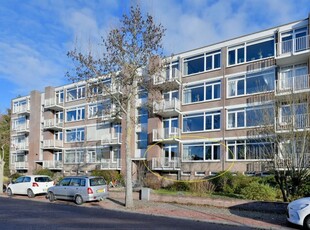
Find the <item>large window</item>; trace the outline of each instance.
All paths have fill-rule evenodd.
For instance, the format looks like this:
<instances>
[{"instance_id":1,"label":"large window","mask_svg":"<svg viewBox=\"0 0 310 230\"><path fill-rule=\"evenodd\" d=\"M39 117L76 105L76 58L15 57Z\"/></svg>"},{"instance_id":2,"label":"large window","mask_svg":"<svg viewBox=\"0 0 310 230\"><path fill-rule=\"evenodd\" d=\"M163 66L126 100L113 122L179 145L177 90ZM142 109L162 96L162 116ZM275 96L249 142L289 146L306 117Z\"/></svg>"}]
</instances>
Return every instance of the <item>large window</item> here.
<instances>
[{"instance_id":1,"label":"large window","mask_svg":"<svg viewBox=\"0 0 310 230\"><path fill-rule=\"evenodd\" d=\"M138 132L137 135L137 149L147 149L147 132Z\"/></svg>"},{"instance_id":2,"label":"large window","mask_svg":"<svg viewBox=\"0 0 310 230\"><path fill-rule=\"evenodd\" d=\"M107 112L107 108L104 108L104 107L103 103L95 103L97 104L92 104L88 106L88 117L89 119L94 118L100 117Z\"/></svg>"},{"instance_id":3,"label":"large window","mask_svg":"<svg viewBox=\"0 0 310 230\"><path fill-rule=\"evenodd\" d=\"M146 124L148 121L148 112L147 108L141 107L142 108L138 108L137 121L138 124Z\"/></svg>"},{"instance_id":4,"label":"large window","mask_svg":"<svg viewBox=\"0 0 310 230\"><path fill-rule=\"evenodd\" d=\"M64 163L69 164L85 163L85 151L81 149L78 149L74 150L66 150L65 152Z\"/></svg>"},{"instance_id":5,"label":"large window","mask_svg":"<svg viewBox=\"0 0 310 230\"><path fill-rule=\"evenodd\" d=\"M275 72L274 70L268 70L266 71L262 71L254 73L247 74L242 76L235 77L228 79L227 84L227 96L230 97L246 95L248 95L256 93L265 92L274 90Z\"/></svg>"},{"instance_id":6,"label":"large window","mask_svg":"<svg viewBox=\"0 0 310 230\"><path fill-rule=\"evenodd\" d=\"M183 90L184 96L183 102L186 104L191 103L203 101L215 100L221 98L221 83L220 81L217 81L213 82L206 82L198 84L191 85L185 86L187 87Z\"/></svg>"},{"instance_id":7,"label":"large window","mask_svg":"<svg viewBox=\"0 0 310 230\"><path fill-rule=\"evenodd\" d=\"M228 49L228 65L232 65L242 63L245 61L244 56L245 58L245 54L244 49L245 51L244 45L239 45L241 46L232 47Z\"/></svg>"},{"instance_id":8,"label":"large window","mask_svg":"<svg viewBox=\"0 0 310 230\"><path fill-rule=\"evenodd\" d=\"M71 87L73 88L68 88L66 92L67 93L66 98L66 100L67 102L76 100L80 99L85 98L85 85L81 85L83 86Z\"/></svg>"},{"instance_id":9,"label":"large window","mask_svg":"<svg viewBox=\"0 0 310 230\"><path fill-rule=\"evenodd\" d=\"M183 116L183 132L193 132L197 131L214 130L219 130L221 127L220 123L221 117L221 112L219 111L212 111L214 112L209 112L201 113L186 115Z\"/></svg>"},{"instance_id":10,"label":"large window","mask_svg":"<svg viewBox=\"0 0 310 230\"><path fill-rule=\"evenodd\" d=\"M66 132L66 142L80 142L84 141L85 138L84 133L84 128L74 128L72 129L67 129Z\"/></svg>"},{"instance_id":11,"label":"large window","mask_svg":"<svg viewBox=\"0 0 310 230\"><path fill-rule=\"evenodd\" d=\"M218 50L213 52L207 53L201 55L188 58L184 59L184 73L185 75L189 75L206 71L215 69L219 69L221 65L221 52L222 51Z\"/></svg>"},{"instance_id":12,"label":"large window","mask_svg":"<svg viewBox=\"0 0 310 230\"><path fill-rule=\"evenodd\" d=\"M220 144L218 143L212 143L202 142L200 143L195 143L183 144L183 161L216 161L220 160L221 151L220 150Z\"/></svg>"},{"instance_id":13,"label":"large window","mask_svg":"<svg viewBox=\"0 0 310 230\"><path fill-rule=\"evenodd\" d=\"M68 122L84 120L85 118L85 107L83 107L85 106L81 107L69 109L66 112L66 121Z\"/></svg>"},{"instance_id":14,"label":"large window","mask_svg":"<svg viewBox=\"0 0 310 230\"><path fill-rule=\"evenodd\" d=\"M227 141L227 160L252 160L269 159L271 155L273 152L273 144L269 142L267 142L263 140L234 140L232 141Z\"/></svg>"}]
</instances>

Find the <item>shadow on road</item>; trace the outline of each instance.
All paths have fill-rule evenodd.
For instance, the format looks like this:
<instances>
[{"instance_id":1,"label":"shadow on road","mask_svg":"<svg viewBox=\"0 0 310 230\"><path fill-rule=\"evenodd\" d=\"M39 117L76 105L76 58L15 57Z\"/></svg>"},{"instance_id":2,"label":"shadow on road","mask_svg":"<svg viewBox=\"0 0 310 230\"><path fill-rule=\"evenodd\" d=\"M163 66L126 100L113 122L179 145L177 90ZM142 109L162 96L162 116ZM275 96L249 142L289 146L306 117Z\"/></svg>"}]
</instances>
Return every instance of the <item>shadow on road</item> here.
<instances>
[{"instance_id":1,"label":"shadow on road","mask_svg":"<svg viewBox=\"0 0 310 230\"><path fill-rule=\"evenodd\" d=\"M107 198L107 200L109 200L116 204L123 206L125 206L125 203L121 202L118 200L116 200L112 198Z\"/></svg>"}]
</instances>

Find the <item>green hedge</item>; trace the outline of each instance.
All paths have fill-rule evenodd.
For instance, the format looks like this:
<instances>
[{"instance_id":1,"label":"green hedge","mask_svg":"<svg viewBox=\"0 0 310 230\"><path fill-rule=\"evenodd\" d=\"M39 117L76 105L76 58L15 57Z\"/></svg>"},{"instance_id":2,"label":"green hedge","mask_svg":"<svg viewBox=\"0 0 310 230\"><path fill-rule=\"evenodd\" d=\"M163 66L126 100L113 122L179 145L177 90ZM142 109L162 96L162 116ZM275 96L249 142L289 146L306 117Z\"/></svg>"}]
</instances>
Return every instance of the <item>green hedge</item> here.
<instances>
[{"instance_id":1,"label":"green hedge","mask_svg":"<svg viewBox=\"0 0 310 230\"><path fill-rule=\"evenodd\" d=\"M261 184L256 181L249 184L243 188L241 189L240 194L244 196L247 199L256 200L269 201L273 201L276 199L277 195L277 191L273 188L268 185L264 184Z\"/></svg>"}]
</instances>

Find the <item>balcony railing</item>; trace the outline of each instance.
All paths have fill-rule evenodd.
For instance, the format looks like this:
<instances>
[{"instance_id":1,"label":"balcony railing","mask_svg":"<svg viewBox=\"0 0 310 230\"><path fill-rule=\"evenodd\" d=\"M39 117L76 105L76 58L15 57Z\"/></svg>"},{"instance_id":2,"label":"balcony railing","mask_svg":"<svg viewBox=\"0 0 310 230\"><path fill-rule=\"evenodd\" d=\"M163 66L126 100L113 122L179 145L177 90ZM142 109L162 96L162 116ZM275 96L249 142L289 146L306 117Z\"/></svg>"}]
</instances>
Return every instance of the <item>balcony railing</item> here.
<instances>
[{"instance_id":1,"label":"balcony railing","mask_svg":"<svg viewBox=\"0 0 310 230\"><path fill-rule=\"evenodd\" d=\"M310 114L298 114L296 115L292 115L282 116L281 118L277 118L276 127L278 131L285 130L298 130L310 128Z\"/></svg>"},{"instance_id":2,"label":"balcony railing","mask_svg":"<svg viewBox=\"0 0 310 230\"><path fill-rule=\"evenodd\" d=\"M63 164L62 161L43 161L43 168L52 169L61 169L63 168Z\"/></svg>"},{"instance_id":3,"label":"balcony railing","mask_svg":"<svg viewBox=\"0 0 310 230\"><path fill-rule=\"evenodd\" d=\"M63 147L63 141L61 140L44 140L43 143L43 148L48 149L58 149Z\"/></svg>"},{"instance_id":4,"label":"balcony railing","mask_svg":"<svg viewBox=\"0 0 310 230\"><path fill-rule=\"evenodd\" d=\"M44 120L44 128L47 129L62 129L63 127L63 120L61 119L46 119L48 120Z\"/></svg>"},{"instance_id":5,"label":"balcony railing","mask_svg":"<svg viewBox=\"0 0 310 230\"><path fill-rule=\"evenodd\" d=\"M181 72L176 68L172 68L169 72L165 71L163 71L159 73L154 76L154 85L161 84L168 82L175 82L179 84L181 83Z\"/></svg>"},{"instance_id":6,"label":"balcony railing","mask_svg":"<svg viewBox=\"0 0 310 230\"><path fill-rule=\"evenodd\" d=\"M14 170L21 170L28 169L28 162L15 162L11 164L11 169Z\"/></svg>"},{"instance_id":7,"label":"balcony railing","mask_svg":"<svg viewBox=\"0 0 310 230\"><path fill-rule=\"evenodd\" d=\"M19 132L29 132L29 120L25 121L27 122L18 125L13 128L14 131Z\"/></svg>"},{"instance_id":8,"label":"balcony railing","mask_svg":"<svg viewBox=\"0 0 310 230\"><path fill-rule=\"evenodd\" d=\"M166 157L163 157L159 158L152 158L152 166L151 164L152 170L179 170L181 165L181 161L179 157L175 157L170 159L171 158Z\"/></svg>"},{"instance_id":9,"label":"balcony railing","mask_svg":"<svg viewBox=\"0 0 310 230\"><path fill-rule=\"evenodd\" d=\"M45 108L60 110L64 109L63 108L63 106L64 102L59 102L59 99L53 98L48 98L50 99L45 99Z\"/></svg>"},{"instance_id":10,"label":"balcony railing","mask_svg":"<svg viewBox=\"0 0 310 230\"><path fill-rule=\"evenodd\" d=\"M28 103L25 104L17 106L14 106L13 111L13 113L30 113L30 104Z\"/></svg>"},{"instance_id":11,"label":"balcony railing","mask_svg":"<svg viewBox=\"0 0 310 230\"><path fill-rule=\"evenodd\" d=\"M164 99L160 101L155 101L153 104L153 112L156 114L171 116L176 115L180 112L181 107L181 103L180 103L179 99L175 98L174 97L171 101L165 100Z\"/></svg>"},{"instance_id":12,"label":"balcony railing","mask_svg":"<svg viewBox=\"0 0 310 230\"><path fill-rule=\"evenodd\" d=\"M181 134L181 130L180 129L175 127L170 127L172 128L153 129L153 141L157 141L172 140L180 139Z\"/></svg>"},{"instance_id":13,"label":"balcony railing","mask_svg":"<svg viewBox=\"0 0 310 230\"><path fill-rule=\"evenodd\" d=\"M11 147L11 150L14 151L28 151L29 149L29 142L27 141L19 143L13 143Z\"/></svg>"},{"instance_id":14,"label":"balcony railing","mask_svg":"<svg viewBox=\"0 0 310 230\"><path fill-rule=\"evenodd\" d=\"M302 75L300 76L288 77L283 79L277 80L276 81L276 94L294 93L297 92L306 90L310 90L310 81L309 79L310 75Z\"/></svg>"},{"instance_id":15,"label":"balcony railing","mask_svg":"<svg viewBox=\"0 0 310 230\"><path fill-rule=\"evenodd\" d=\"M288 40L280 42L279 45L280 45L279 54L278 56L282 55L295 53L307 50L310 46L309 45L309 35L305 36L304 36Z\"/></svg>"},{"instance_id":16,"label":"balcony railing","mask_svg":"<svg viewBox=\"0 0 310 230\"><path fill-rule=\"evenodd\" d=\"M100 169L103 170L109 170L111 169L116 170L114 169L119 170L121 169L121 159L113 159L115 160L109 159L102 159L100 163Z\"/></svg>"},{"instance_id":17,"label":"balcony railing","mask_svg":"<svg viewBox=\"0 0 310 230\"><path fill-rule=\"evenodd\" d=\"M110 134L102 136L101 139L101 144L104 145L116 145L121 144L122 140L121 141L121 136L122 136L120 132L119 134L115 135Z\"/></svg>"}]
</instances>

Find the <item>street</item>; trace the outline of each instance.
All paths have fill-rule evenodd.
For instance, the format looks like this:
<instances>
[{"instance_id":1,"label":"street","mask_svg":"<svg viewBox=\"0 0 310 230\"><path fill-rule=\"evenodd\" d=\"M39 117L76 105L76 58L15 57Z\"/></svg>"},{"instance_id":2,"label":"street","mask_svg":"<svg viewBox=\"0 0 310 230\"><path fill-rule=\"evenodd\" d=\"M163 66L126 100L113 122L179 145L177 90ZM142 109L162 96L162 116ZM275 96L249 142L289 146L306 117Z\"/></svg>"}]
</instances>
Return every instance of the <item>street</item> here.
<instances>
[{"instance_id":1,"label":"street","mask_svg":"<svg viewBox=\"0 0 310 230\"><path fill-rule=\"evenodd\" d=\"M29 200L0 197L0 230L11 229L94 229L104 229L108 228L113 229L214 229L218 230L225 229L251 229L246 227L216 224L182 219L163 217L118 211L107 210L96 207L87 207L55 203L40 202Z\"/></svg>"}]
</instances>

